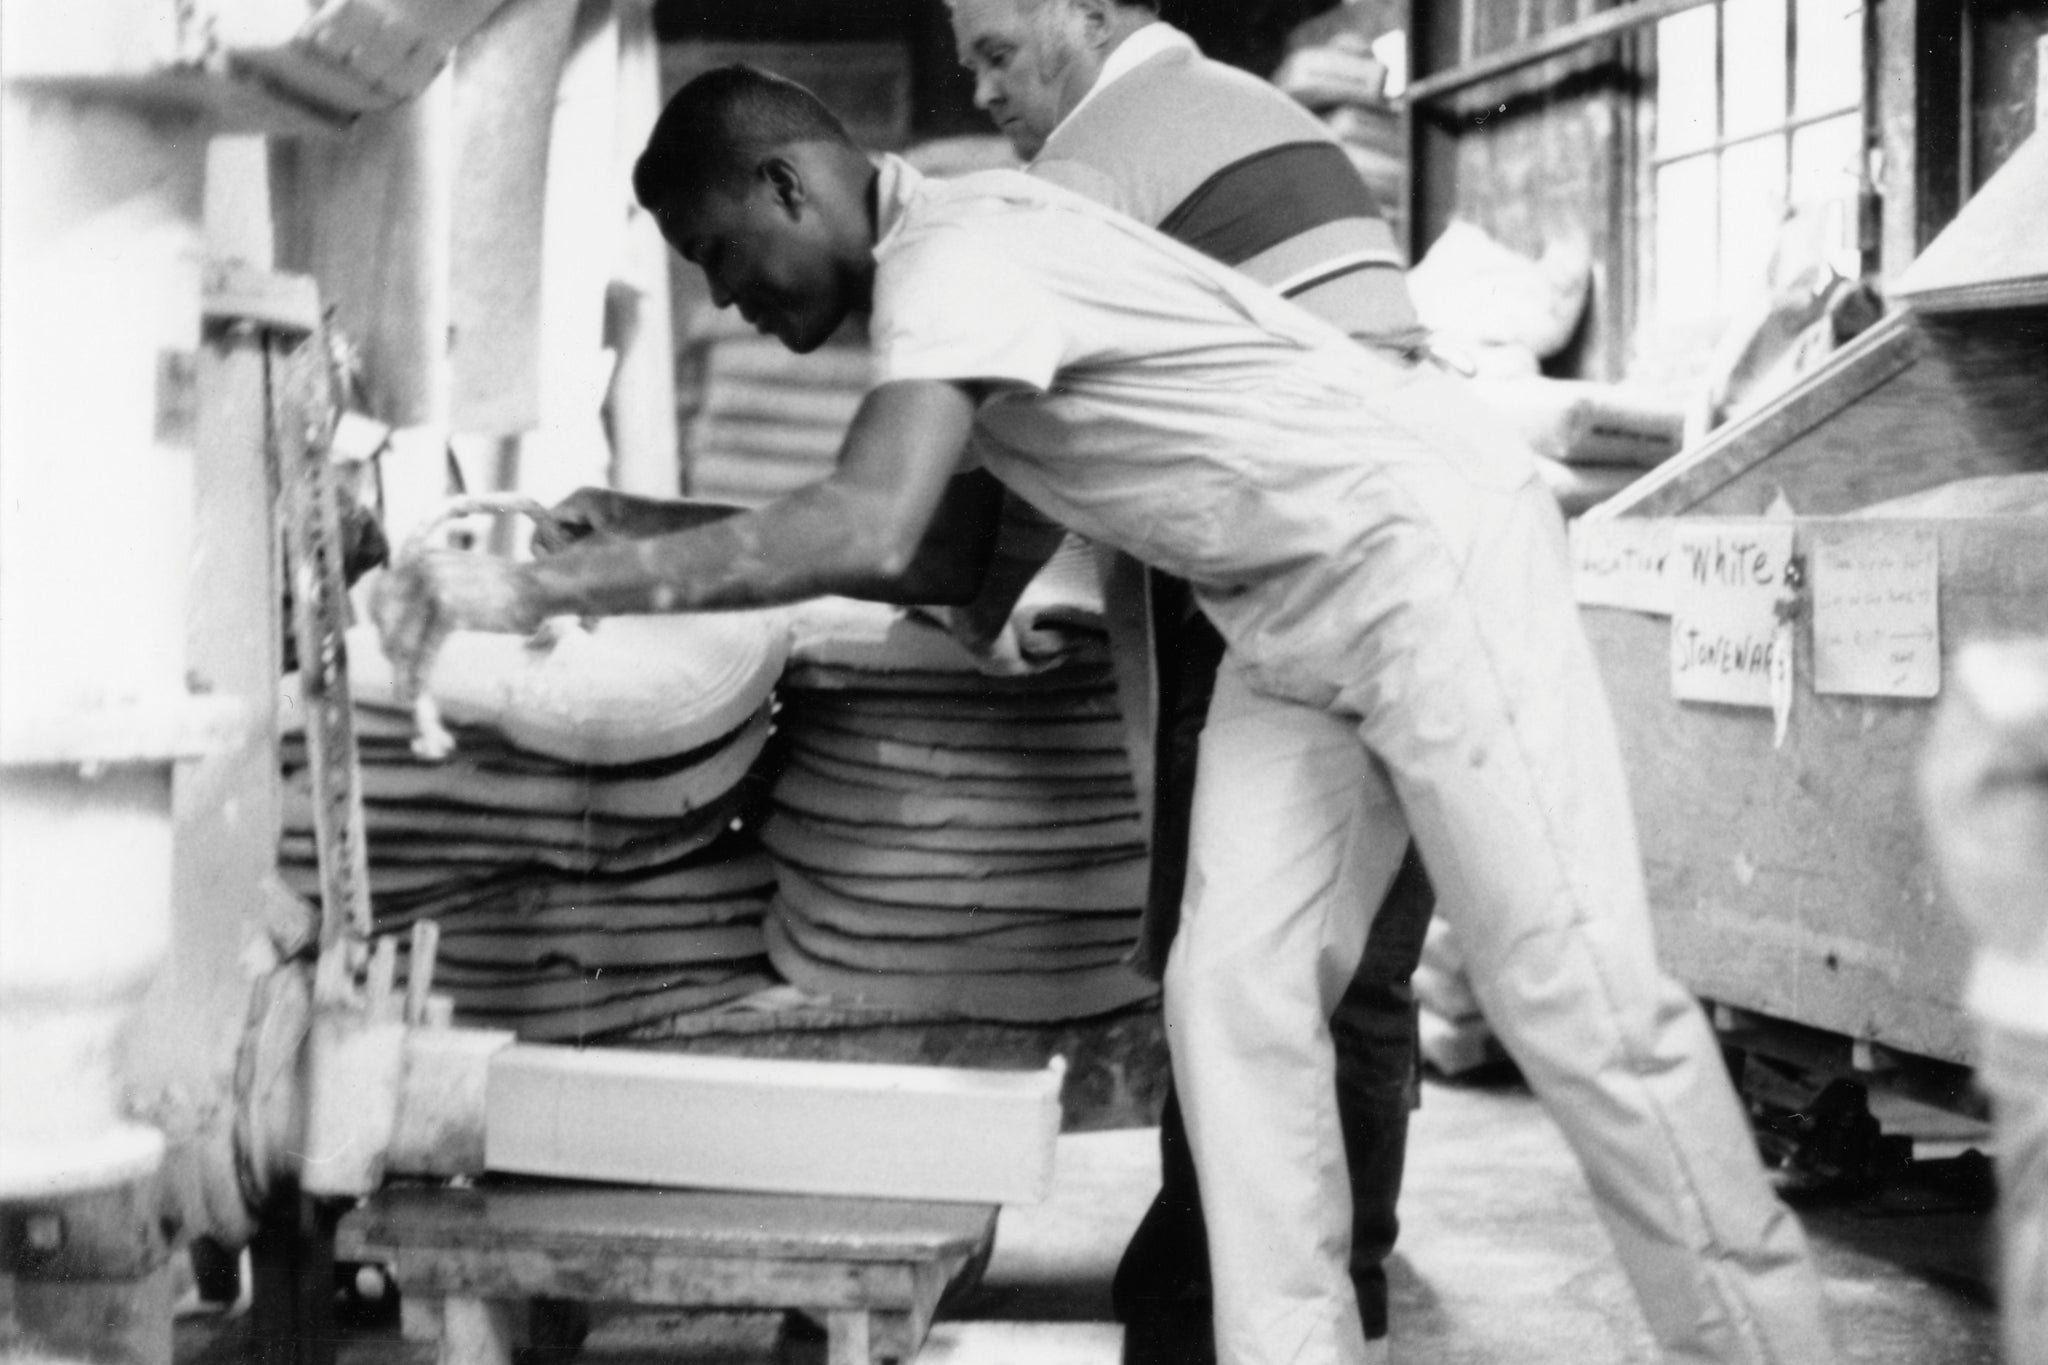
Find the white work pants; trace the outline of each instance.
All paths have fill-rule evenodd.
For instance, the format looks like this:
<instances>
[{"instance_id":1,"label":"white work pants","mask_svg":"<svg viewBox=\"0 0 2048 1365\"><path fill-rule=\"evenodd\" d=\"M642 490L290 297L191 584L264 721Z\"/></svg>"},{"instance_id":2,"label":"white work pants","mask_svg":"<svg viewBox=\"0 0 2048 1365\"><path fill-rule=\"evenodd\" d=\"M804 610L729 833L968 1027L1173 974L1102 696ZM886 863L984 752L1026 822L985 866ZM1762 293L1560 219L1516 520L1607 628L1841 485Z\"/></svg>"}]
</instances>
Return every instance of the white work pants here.
<instances>
[{"instance_id":1,"label":"white work pants","mask_svg":"<svg viewBox=\"0 0 2048 1365\"><path fill-rule=\"evenodd\" d=\"M1481 499L1475 522L1451 538L1426 515L1391 528L1297 640L1274 635L1256 676L1328 687L1313 703L1280 698L1227 657L1202 742L1188 888L1164 989L1172 1055L1207 1210L1220 1358L1231 1365L1352 1365L1365 1351L1346 1266L1350 1210L1327 1024L1411 830L1461 942L1488 1019L1576 1153L1666 1362L1826 1365L1834 1356L1802 1230L1768 1189L1744 1118L1698 1005L1657 965L1624 778L1603 687L1575 616L1556 510L1535 486Z\"/></svg>"}]
</instances>

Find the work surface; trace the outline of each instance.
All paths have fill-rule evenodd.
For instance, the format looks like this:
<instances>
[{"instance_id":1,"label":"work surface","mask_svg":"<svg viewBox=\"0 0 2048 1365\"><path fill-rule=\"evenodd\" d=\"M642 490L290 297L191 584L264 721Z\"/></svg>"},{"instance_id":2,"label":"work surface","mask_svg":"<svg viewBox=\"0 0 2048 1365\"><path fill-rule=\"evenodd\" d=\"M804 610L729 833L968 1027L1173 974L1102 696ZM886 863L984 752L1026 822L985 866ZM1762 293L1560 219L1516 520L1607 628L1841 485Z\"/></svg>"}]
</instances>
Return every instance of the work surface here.
<instances>
[{"instance_id":1,"label":"work surface","mask_svg":"<svg viewBox=\"0 0 2048 1365\"><path fill-rule=\"evenodd\" d=\"M675 1256L751 1256L793 1260L888 1261L973 1252L990 1232L996 1211L988 1205L564 1185L557 1182L508 1182L467 1189L399 1186L384 1191L343 1221L336 1252L345 1259L369 1246L391 1251L420 1247L493 1250L515 1244L570 1251L595 1245L620 1254L657 1252Z\"/></svg>"},{"instance_id":2,"label":"work surface","mask_svg":"<svg viewBox=\"0 0 2048 1365\"><path fill-rule=\"evenodd\" d=\"M1649 1358L1646 1334L1567 1149L1530 1094L1511 1082L1428 1084L1413 1126L1399 1246L1390 1269L1397 1360L1445 1365L1635 1365ZM943 1312L917 1365L1116 1365L1120 1335L1110 1315L1108 1287L1119 1254L1158 1180L1155 1132L1125 1130L1063 1137L1053 1198L1040 1207L1004 1209L991 1262L977 1292ZM1903 1191L1884 1199L1801 1208L1842 1333L1844 1365L1991 1365L1996 1358L1985 1254L1991 1221ZM618 1314L600 1318L581 1359L592 1365L771 1365L823 1359L823 1342L790 1343L780 1322L761 1314L701 1318ZM255 1360L235 1322L190 1318L179 1325L178 1365L234 1365ZM433 1352L398 1339L395 1327L355 1328L344 1339L338 1365L428 1365Z\"/></svg>"},{"instance_id":3,"label":"work surface","mask_svg":"<svg viewBox=\"0 0 2048 1365\"><path fill-rule=\"evenodd\" d=\"M550 1346L529 1316L529 1306L545 1302L684 1310L746 1310L801 1313L826 1331L832 1365L909 1361L918 1354L944 1288L994 1237L994 1205L622 1188L562 1183L493 1183L473 1188L397 1187L379 1193L341 1219L334 1238L337 1258L387 1264L405 1301L405 1335L436 1345L442 1365L511 1365L524 1337Z\"/></svg>"}]
</instances>

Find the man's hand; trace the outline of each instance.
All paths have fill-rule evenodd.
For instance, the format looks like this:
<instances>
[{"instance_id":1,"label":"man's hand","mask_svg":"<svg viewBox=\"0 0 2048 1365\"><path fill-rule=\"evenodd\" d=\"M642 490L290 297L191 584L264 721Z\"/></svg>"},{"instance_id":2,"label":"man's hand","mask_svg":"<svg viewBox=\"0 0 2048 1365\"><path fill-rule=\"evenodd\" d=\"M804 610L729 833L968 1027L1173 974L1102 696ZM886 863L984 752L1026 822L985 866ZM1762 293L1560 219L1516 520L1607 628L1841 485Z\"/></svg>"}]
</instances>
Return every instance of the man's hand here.
<instances>
[{"instance_id":1,"label":"man's hand","mask_svg":"<svg viewBox=\"0 0 2048 1365\"><path fill-rule=\"evenodd\" d=\"M371 609L387 656L391 661L402 700L417 696L440 646L450 632L462 629L531 635L544 621L528 576L520 566L486 555L444 549L405 554L385 572L375 591Z\"/></svg>"},{"instance_id":2,"label":"man's hand","mask_svg":"<svg viewBox=\"0 0 2048 1365\"><path fill-rule=\"evenodd\" d=\"M2048 971L2048 640L1973 641L1956 653L1952 677L1922 758L1921 789L1932 849L1953 902L1972 922L1981 943L1997 954Z\"/></svg>"},{"instance_id":3,"label":"man's hand","mask_svg":"<svg viewBox=\"0 0 2048 1365\"><path fill-rule=\"evenodd\" d=\"M979 626L968 609L939 606L916 606L907 613L912 621L944 631L953 641L973 656L980 671L991 676L1015 676L1045 672L1067 661L1074 654L1077 642L1070 634L1054 629L1020 627L1015 619L1007 620L992 634Z\"/></svg>"}]
</instances>

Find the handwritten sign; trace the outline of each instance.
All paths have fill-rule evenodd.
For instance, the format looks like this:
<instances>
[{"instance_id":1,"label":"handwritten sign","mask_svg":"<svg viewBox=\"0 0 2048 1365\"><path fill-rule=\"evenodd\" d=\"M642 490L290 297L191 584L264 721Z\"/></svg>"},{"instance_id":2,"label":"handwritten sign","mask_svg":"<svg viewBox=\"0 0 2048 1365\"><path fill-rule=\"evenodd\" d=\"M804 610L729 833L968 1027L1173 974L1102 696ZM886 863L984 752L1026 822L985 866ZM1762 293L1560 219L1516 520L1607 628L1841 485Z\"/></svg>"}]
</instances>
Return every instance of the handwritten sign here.
<instances>
[{"instance_id":1,"label":"handwritten sign","mask_svg":"<svg viewBox=\"0 0 2048 1365\"><path fill-rule=\"evenodd\" d=\"M1939 585L1939 540L1931 529L1874 525L1838 526L1816 533L1812 556L1815 690L1821 693L1933 698L1940 688Z\"/></svg>"},{"instance_id":2,"label":"handwritten sign","mask_svg":"<svg viewBox=\"0 0 2048 1365\"><path fill-rule=\"evenodd\" d=\"M1786 573L1793 554L1793 527L1787 522L1681 522L1674 526L1672 560L1672 687L1676 698L1771 709L1773 665L1781 643L1777 605L1791 596Z\"/></svg>"},{"instance_id":3,"label":"handwritten sign","mask_svg":"<svg viewBox=\"0 0 2048 1365\"><path fill-rule=\"evenodd\" d=\"M1622 518L1590 521L1580 517L1569 524L1576 601L1583 605L1613 607L1667 616L1672 612L1672 580L1667 572L1673 547L1672 522L1653 518Z\"/></svg>"}]
</instances>

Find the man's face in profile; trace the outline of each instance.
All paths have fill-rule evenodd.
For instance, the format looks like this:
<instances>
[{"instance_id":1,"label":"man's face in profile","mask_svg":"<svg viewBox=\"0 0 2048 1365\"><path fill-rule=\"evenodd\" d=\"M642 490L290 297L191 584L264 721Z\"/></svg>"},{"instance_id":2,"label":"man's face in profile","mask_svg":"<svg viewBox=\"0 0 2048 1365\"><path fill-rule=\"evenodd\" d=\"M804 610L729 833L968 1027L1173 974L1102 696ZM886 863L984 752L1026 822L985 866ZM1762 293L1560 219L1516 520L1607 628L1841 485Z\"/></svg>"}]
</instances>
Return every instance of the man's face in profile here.
<instances>
[{"instance_id":1,"label":"man's face in profile","mask_svg":"<svg viewBox=\"0 0 2048 1365\"><path fill-rule=\"evenodd\" d=\"M677 252L704 271L716 307L735 307L757 331L774 336L793 352L806 353L823 344L844 321L852 305L822 231L819 215L794 170L785 174L765 164L741 185L674 192L655 212L664 236Z\"/></svg>"}]
</instances>

